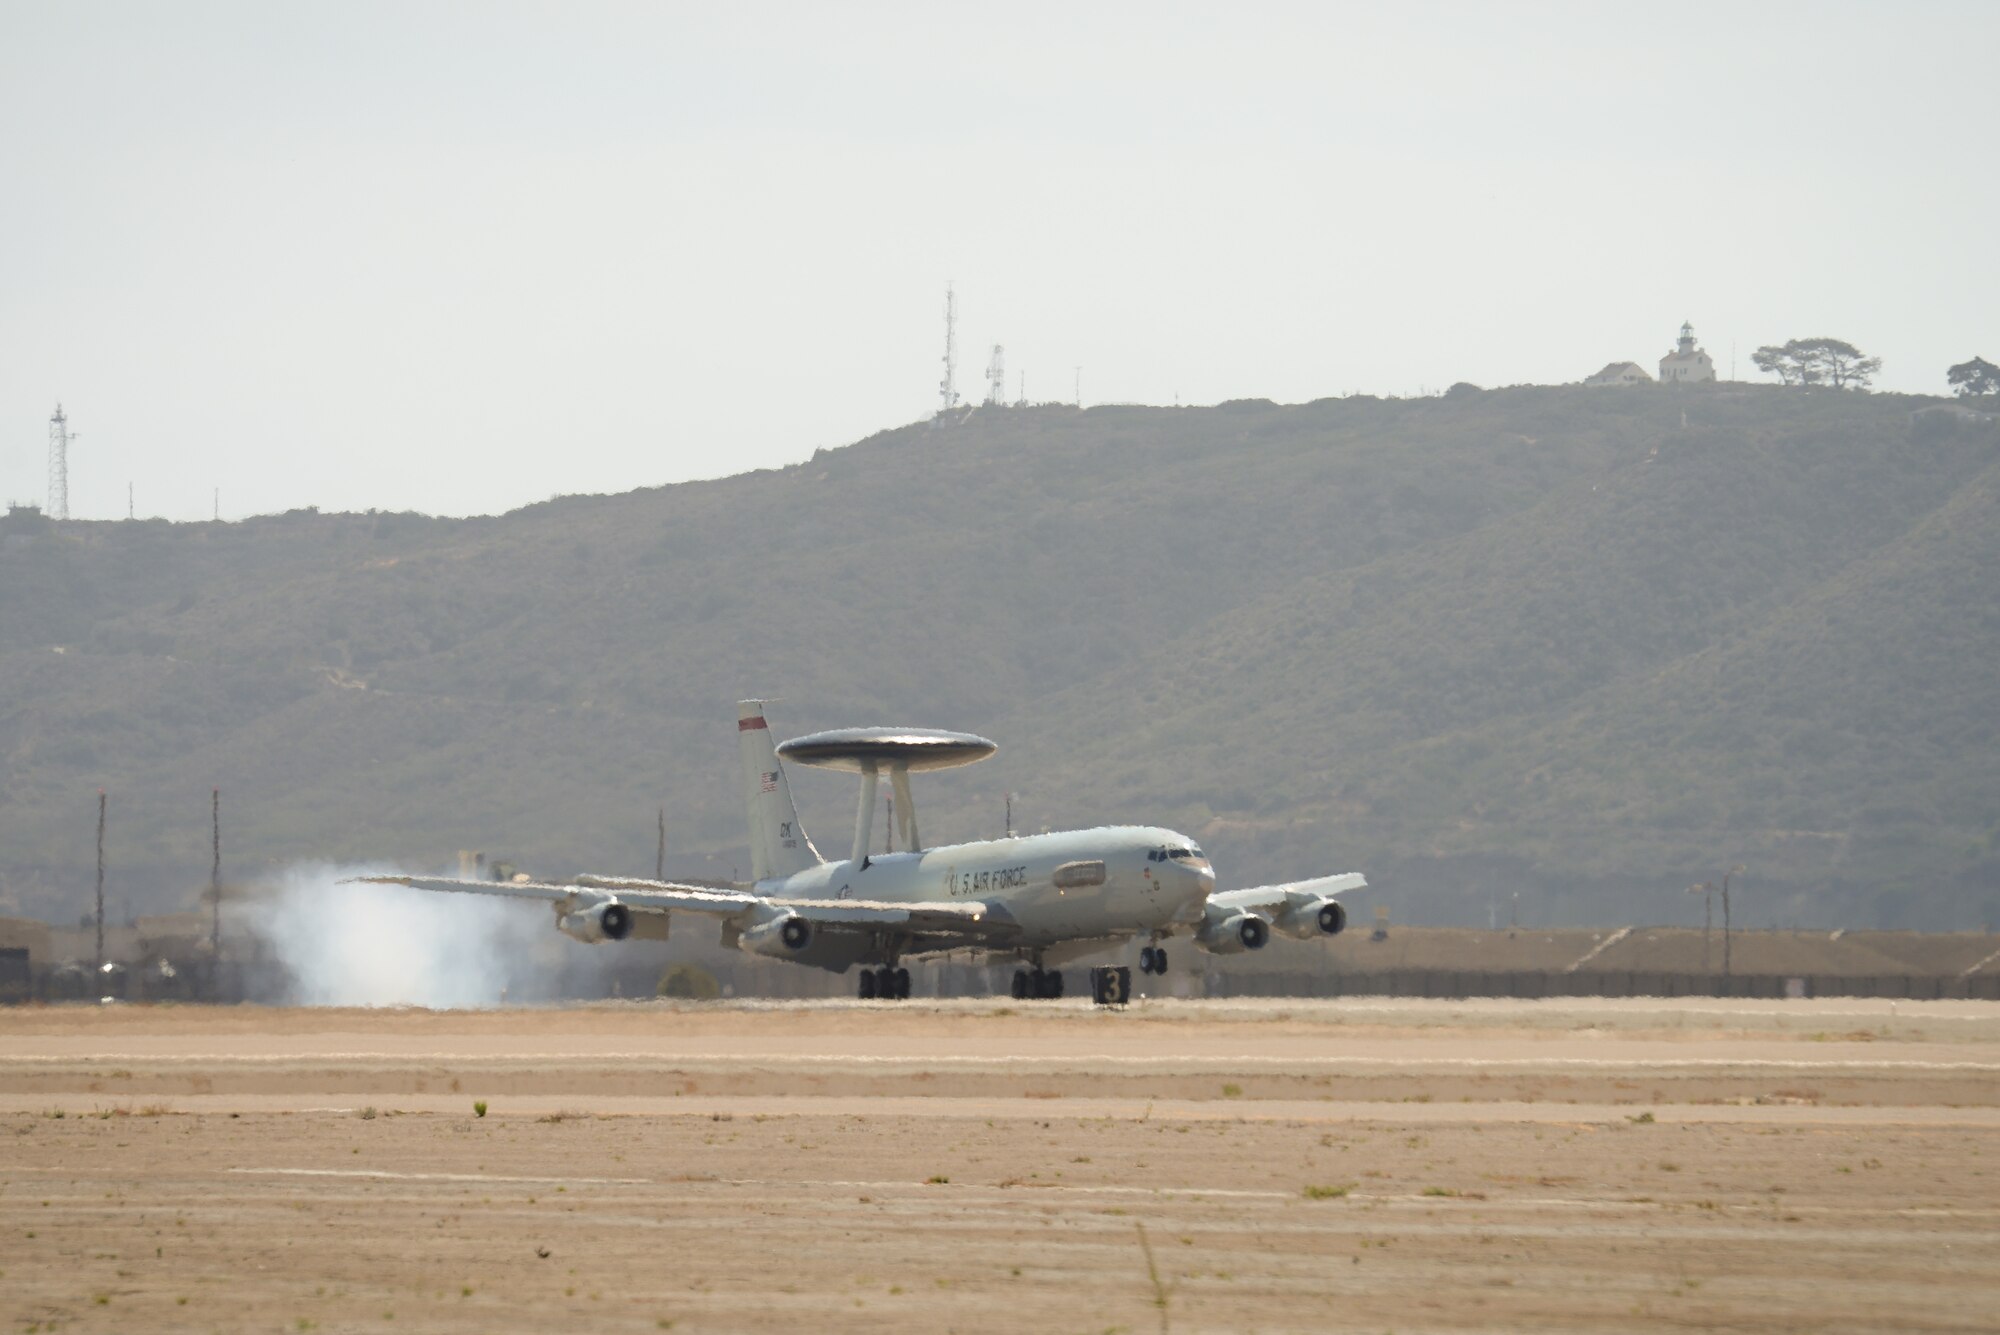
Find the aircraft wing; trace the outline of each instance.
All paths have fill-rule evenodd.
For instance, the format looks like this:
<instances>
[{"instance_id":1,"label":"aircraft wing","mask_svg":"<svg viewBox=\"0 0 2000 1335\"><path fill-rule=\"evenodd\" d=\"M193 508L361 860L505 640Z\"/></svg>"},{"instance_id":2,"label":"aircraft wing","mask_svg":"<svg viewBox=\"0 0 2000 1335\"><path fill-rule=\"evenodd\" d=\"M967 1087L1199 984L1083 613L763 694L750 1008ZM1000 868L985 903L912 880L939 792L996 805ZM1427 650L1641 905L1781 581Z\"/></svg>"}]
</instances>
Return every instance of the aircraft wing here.
<instances>
[{"instance_id":1,"label":"aircraft wing","mask_svg":"<svg viewBox=\"0 0 2000 1335\"><path fill-rule=\"evenodd\" d=\"M1006 940L1018 935L1019 928L1008 915L978 901L904 903L846 899L768 898L744 890L630 878L590 876L569 884L494 881L400 875L377 875L351 878L361 883L394 884L420 889L514 897L567 906L581 902L614 900L637 913L688 911L735 919L766 917L775 912L804 918L819 930L838 932L894 927L917 933Z\"/></svg>"},{"instance_id":2,"label":"aircraft wing","mask_svg":"<svg viewBox=\"0 0 2000 1335\"><path fill-rule=\"evenodd\" d=\"M616 899L635 911L660 912L683 909L727 915L743 911L765 901L747 892L665 882L614 881L598 877L591 883L554 884L397 875L376 875L350 878L359 883L392 884L427 890L491 895L527 899L559 904L582 898Z\"/></svg>"},{"instance_id":3,"label":"aircraft wing","mask_svg":"<svg viewBox=\"0 0 2000 1335\"><path fill-rule=\"evenodd\" d=\"M853 930L887 926L901 927L918 934L946 934L1005 941L1019 935L1019 926L1008 916L993 911L988 905L977 902L901 903L848 900L770 899L762 902L773 907L794 912L828 931Z\"/></svg>"},{"instance_id":4,"label":"aircraft wing","mask_svg":"<svg viewBox=\"0 0 2000 1335\"><path fill-rule=\"evenodd\" d=\"M1334 898L1349 890L1365 888L1366 881L1363 873L1346 873L1295 882L1242 889L1210 894L1207 903L1233 910L1284 912L1300 906Z\"/></svg>"},{"instance_id":5,"label":"aircraft wing","mask_svg":"<svg viewBox=\"0 0 2000 1335\"><path fill-rule=\"evenodd\" d=\"M1260 948L1272 930L1300 940L1319 935L1335 935L1346 928L1347 910L1337 902L1337 895L1367 885L1361 873L1347 873L1289 883L1240 889L1209 895L1195 939L1210 951L1225 953Z\"/></svg>"}]
</instances>

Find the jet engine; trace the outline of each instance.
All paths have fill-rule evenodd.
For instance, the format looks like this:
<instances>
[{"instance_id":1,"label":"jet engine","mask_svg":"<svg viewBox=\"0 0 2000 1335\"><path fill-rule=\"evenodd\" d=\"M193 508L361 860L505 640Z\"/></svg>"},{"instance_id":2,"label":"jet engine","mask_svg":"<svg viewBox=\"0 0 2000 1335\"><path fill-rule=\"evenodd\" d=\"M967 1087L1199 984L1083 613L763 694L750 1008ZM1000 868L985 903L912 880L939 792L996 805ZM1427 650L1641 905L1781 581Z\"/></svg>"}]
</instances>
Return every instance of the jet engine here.
<instances>
[{"instance_id":1,"label":"jet engine","mask_svg":"<svg viewBox=\"0 0 2000 1335\"><path fill-rule=\"evenodd\" d=\"M1339 902L1327 898L1313 898L1294 903L1272 921L1275 929L1295 939L1305 940L1317 935L1335 935L1344 930L1347 920L1346 910Z\"/></svg>"},{"instance_id":2,"label":"jet engine","mask_svg":"<svg viewBox=\"0 0 2000 1335\"><path fill-rule=\"evenodd\" d=\"M559 914L557 924L559 930L577 940L591 944L605 940L620 941L630 935L633 927L632 910L611 896L593 901L578 903L568 912Z\"/></svg>"},{"instance_id":3,"label":"jet engine","mask_svg":"<svg viewBox=\"0 0 2000 1335\"><path fill-rule=\"evenodd\" d=\"M760 919L741 929L736 944L747 952L770 957L782 958L798 954L810 946L814 937L813 925L807 919L781 909L771 908L764 911Z\"/></svg>"},{"instance_id":4,"label":"jet engine","mask_svg":"<svg viewBox=\"0 0 2000 1335\"><path fill-rule=\"evenodd\" d=\"M1243 910L1222 910L1207 915L1196 932L1196 939L1206 951L1218 954L1232 954L1262 949L1268 943L1270 924L1263 916Z\"/></svg>"}]
</instances>

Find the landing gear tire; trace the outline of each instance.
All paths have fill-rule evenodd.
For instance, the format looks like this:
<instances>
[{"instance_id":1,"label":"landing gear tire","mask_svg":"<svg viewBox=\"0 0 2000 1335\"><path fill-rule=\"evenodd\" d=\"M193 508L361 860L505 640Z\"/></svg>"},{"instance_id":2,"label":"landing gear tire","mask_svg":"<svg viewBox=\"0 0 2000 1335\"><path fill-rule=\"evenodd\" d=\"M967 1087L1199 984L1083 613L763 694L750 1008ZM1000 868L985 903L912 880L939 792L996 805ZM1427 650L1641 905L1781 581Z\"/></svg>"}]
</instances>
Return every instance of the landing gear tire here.
<instances>
[{"instance_id":1,"label":"landing gear tire","mask_svg":"<svg viewBox=\"0 0 2000 1335\"><path fill-rule=\"evenodd\" d=\"M1140 967L1143 974L1164 974L1167 969L1167 957L1164 948L1148 946L1141 949L1140 956Z\"/></svg>"},{"instance_id":2,"label":"landing gear tire","mask_svg":"<svg viewBox=\"0 0 2000 1335\"><path fill-rule=\"evenodd\" d=\"M876 977L874 971L869 969L864 969L860 972L858 987L858 998L864 1001L873 1000L876 996Z\"/></svg>"},{"instance_id":3,"label":"landing gear tire","mask_svg":"<svg viewBox=\"0 0 2000 1335\"><path fill-rule=\"evenodd\" d=\"M1012 999L1019 1001L1028 999L1031 994L1030 975L1024 970L1017 969L1013 976L1011 992Z\"/></svg>"},{"instance_id":4,"label":"landing gear tire","mask_svg":"<svg viewBox=\"0 0 2000 1335\"><path fill-rule=\"evenodd\" d=\"M1062 997L1064 989L1062 972L1053 970L1049 971L1036 970L1030 977L1033 995L1038 999L1058 999Z\"/></svg>"},{"instance_id":5,"label":"landing gear tire","mask_svg":"<svg viewBox=\"0 0 2000 1335\"><path fill-rule=\"evenodd\" d=\"M1154 974L1163 975L1169 971L1169 959L1167 950L1164 946L1154 947Z\"/></svg>"},{"instance_id":6,"label":"landing gear tire","mask_svg":"<svg viewBox=\"0 0 2000 1335\"><path fill-rule=\"evenodd\" d=\"M908 968L898 967L892 971L894 981L893 994L895 1000L906 1000L910 997L911 980Z\"/></svg>"}]
</instances>

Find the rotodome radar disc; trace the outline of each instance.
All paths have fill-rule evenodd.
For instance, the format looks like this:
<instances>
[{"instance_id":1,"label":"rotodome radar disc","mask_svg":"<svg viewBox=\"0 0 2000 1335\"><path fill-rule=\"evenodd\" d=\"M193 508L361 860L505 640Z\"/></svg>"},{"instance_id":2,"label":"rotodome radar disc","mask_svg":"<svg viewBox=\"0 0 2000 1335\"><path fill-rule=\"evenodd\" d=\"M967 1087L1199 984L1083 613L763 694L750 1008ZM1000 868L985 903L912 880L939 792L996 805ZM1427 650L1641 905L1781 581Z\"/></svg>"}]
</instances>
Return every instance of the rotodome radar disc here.
<instances>
[{"instance_id":1,"label":"rotodome radar disc","mask_svg":"<svg viewBox=\"0 0 2000 1335\"><path fill-rule=\"evenodd\" d=\"M913 772L959 767L985 759L997 752L996 742L971 734L925 729L878 727L829 730L785 741L776 748L780 758L810 766L858 773L871 764L885 769L901 765Z\"/></svg>"}]
</instances>

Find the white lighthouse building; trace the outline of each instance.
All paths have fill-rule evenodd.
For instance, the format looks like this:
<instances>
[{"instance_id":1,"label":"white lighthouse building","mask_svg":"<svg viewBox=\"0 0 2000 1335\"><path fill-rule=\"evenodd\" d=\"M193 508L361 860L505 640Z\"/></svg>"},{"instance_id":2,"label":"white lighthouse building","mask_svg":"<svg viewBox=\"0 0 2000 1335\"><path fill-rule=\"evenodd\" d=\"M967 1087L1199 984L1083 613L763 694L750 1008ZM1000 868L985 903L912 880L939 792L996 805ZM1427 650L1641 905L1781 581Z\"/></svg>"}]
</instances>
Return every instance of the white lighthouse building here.
<instances>
[{"instance_id":1,"label":"white lighthouse building","mask_svg":"<svg viewBox=\"0 0 2000 1335\"><path fill-rule=\"evenodd\" d=\"M1697 347L1691 323L1684 323L1680 330L1677 349L1663 357L1659 364L1659 381L1663 384L1715 381L1717 377L1712 360L1708 354Z\"/></svg>"}]
</instances>

